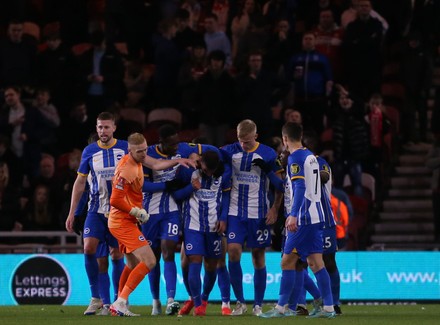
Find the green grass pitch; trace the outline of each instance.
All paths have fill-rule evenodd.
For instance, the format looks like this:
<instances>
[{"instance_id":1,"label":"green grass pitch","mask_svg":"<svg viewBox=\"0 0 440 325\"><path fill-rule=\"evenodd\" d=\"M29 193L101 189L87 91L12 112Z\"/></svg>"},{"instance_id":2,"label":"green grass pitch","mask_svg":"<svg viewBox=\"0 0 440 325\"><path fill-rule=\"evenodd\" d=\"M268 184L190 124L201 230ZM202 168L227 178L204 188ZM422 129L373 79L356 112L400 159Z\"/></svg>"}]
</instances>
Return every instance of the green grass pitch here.
<instances>
[{"instance_id":1,"label":"green grass pitch","mask_svg":"<svg viewBox=\"0 0 440 325\"><path fill-rule=\"evenodd\" d=\"M46 306L38 305L16 306L0 306L0 324L5 325L12 324L16 325L39 324L49 325L86 324L121 324L188 325L192 324L207 325L225 324L229 325L286 324L329 324L328 322L339 325L382 325L411 325L440 324L440 304L426 304L420 303L416 305L408 305L352 306L342 305L343 315L338 316L334 319L307 319L303 316L268 319L264 319L252 316L249 310L247 316L220 316L220 305L214 304L208 305L208 314L203 317L185 316L181 317L171 316L150 316L151 306L132 306L131 310L136 313L140 313L141 317L82 316L86 306ZM264 311L270 310L271 306L266 304Z\"/></svg>"}]
</instances>

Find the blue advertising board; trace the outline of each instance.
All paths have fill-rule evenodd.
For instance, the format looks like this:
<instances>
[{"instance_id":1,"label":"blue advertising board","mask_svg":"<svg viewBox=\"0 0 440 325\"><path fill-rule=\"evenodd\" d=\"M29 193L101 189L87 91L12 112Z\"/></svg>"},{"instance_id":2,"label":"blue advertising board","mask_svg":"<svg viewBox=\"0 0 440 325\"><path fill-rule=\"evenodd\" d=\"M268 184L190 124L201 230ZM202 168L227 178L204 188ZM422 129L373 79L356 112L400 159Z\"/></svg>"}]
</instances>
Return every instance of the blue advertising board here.
<instances>
[{"instance_id":1,"label":"blue advertising board","mask_svg":"<svg viewBox=\"0 0 440 325\"><path fill-rule=\"evenodd\" d=\"M364 300L440 300L440 252L338 252L337 257L341 281L341 299L347 301ZM0 305L33 304L50 304L85 305L89 303L90 295L87 277L85 272L83 254L63 254L41 255L6 254L0 256ZM267 269L267 288L265 296L265 301L274 301L278 299L279 286L281 277L280 262L280 253L269 252L266 257ZM248 301L253 301L253 270L250 253L244 253L242 257L243 282L245 297ZM146 278L133 293L130 297L130 305L151 305L151 297L148 280ZM187 299L188 295L183 284L182 276L178 266L178 271L176 300L182 301ZM210 297L210 301L220 301L220 290L216 285ZM161 300L166 302L164 277L161 281ZM181 260L177 254L176 261ZM233 302L235 297L230 297Z\"/></svg>"}]
</instances>

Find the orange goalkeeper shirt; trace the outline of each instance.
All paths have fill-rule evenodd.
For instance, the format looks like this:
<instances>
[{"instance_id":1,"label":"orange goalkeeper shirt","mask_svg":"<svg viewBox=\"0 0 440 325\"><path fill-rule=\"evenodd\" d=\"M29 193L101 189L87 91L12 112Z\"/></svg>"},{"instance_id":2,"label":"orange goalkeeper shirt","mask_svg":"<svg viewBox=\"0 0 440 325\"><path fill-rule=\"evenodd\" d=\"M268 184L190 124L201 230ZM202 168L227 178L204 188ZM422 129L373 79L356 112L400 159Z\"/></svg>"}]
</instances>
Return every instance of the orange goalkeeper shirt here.
<instances>
[{"instance_id":1,"label":"orange goalkeeper shirt","mask_svg":"<svg viewBox=\"0 0 440 325\"><path fill-rule=\"evenodd\" d=\"M142 189L144 178L142 164L135 161L130 154L126 154L120 161L116 168L112 183L112 193L110 199L111 208L110 211L108 224L109 228L119 228L128 223L132 224L137 222L136 218L128 214L133 207L142 208Z\"/></svg>"}]
</instances>

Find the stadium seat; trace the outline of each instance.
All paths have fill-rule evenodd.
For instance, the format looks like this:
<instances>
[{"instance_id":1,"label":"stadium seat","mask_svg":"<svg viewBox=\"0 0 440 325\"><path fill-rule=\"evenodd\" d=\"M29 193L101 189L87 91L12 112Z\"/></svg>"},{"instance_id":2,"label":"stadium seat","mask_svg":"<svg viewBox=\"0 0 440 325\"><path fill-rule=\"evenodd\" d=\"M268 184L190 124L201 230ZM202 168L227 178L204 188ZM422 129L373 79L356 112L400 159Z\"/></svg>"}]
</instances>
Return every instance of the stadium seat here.
<instances>
[{"instance_id":1,"label":"stadium seat","mask_svg":"<svg viewBox=\"0 0 440 325\"><path fill-rule=\"evenodd\" d=\"M169 123L174 125L178 129L180 129L182 122L182 113L175 108L156 108L149 112L147 119L147 128L152 128L159 127L162 125Z\"/></svg>"},{"instance_id":2,"label":"stadium seat","mask_svg":"<svg viewBox=\"0 0 440 325\"><path fill-rule=\"evenodd\" d=\"M361 244L361 235L365 233L365 229L368 225L370 210L370 203L364 198L354 195L349 195L350 201L352 204L354 213L354 217L350 220L348 228L348 237L347 250L358 250L362 249Z\"/></svg>"},{"instance_id":3,"label":"stadium seat","mask_svg":"<svg viewBox=\"0 0 440 325\"><path fill-rule=\"evenodd\" d=\"M185 129L180 131L179 132L179 137L182 142L193 142L194 139L200 136L200 132L199 129Z\"/></svg>"},{"instance_id":4,"label":"stadium seat","mask_svg":"<svg viewBox=\"0 0 440 325\"><path fill-rule=\"evenodd\" d=\"M134 121L140 124L144 130L146 123L146 114L142 109L138 108L121 108L120 112L121 117L125 119L125 120Z\"/></svg>"},{"instance_id":5,"label":"stadium seat","mask_svg":"<svg viewBox=\"0 0 440 325\"><path fill-rule=\"evenodd\" d=\"M36 23L27 21L29 22L23 22L23 33L29 35L33 37L38 41L40 40L41 32L40 28Z\"/></svg>"},{"instance_id":6,"label":"stadium seat","mask_svg":"<svg viewBox=\"0 0 440 325\"><path fill-rule=\"evenodd\" d=\"M366 173L362 173L362 180L361 178L362 186L363 188L368 190L368 193L366 194L366 198L368 198L370 202L374 202L376 197L375 182L376 184L375 178L370 174ZM348 188L351 187L351 183L349 175L345 175L343 185L344 188Z\"/></svg>"},{"instance_id":7,"label":"stadium seat","mask_svg":"<svg viewBox=\"0 0 440 325\"><path fill-rule=\"evenodd\" d=\"M81 55L92 47L93 46L89 43L80 43L72 46L72 52L75 56L79 56Z\"/></svg>"},{"instance_id":8,"label":"stadium seat","mask_svg":"<svg viewBox=\"0 0 440 325\"><path fill-rule=\"evenodd\" d=\"M127 44L124 42L118 42L114 44L115 48L124 56L128 55L128 51Z\"/></svg>"}]
</instances>

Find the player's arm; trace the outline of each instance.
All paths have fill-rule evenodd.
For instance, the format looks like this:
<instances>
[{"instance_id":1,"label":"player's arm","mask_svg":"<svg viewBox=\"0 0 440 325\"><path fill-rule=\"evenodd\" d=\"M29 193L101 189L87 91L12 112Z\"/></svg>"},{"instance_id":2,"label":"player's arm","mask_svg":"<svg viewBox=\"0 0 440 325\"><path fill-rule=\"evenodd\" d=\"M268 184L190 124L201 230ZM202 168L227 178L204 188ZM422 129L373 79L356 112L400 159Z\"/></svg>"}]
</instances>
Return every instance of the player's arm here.
<instances>
[{"instance_id":1,"label":"player's arm","mask_svg":"<svg viewBox=\"0 0 440 325\"><path fill-rule=\"evenodd\" d=\"M196 166L193 160L185 158L173 159L169 160L163 159L156 159L149 156L146 156L143 162L143 165L153 170L162 170L167 169L179 164L183 166L188 168L191 167L196 168Z\"/></svg>"},{"instance_id":2,"label":"player's arm","mask_svg":"<svg viewBox=\"0 0 440 325\"><path fill-rule=\"evenodd\" d=\"M128 193L128 188L129 184L125 178L118 176L118 178L114 180L112 189L112 193L110 197L110 202L111 206L119 210L120 211L125 212L136 218L140 223L144 223L148 221L149 215L143 208L130 205L127 199Z\"/></svg>"},{"instance_id":3,"label":"player's arm","mask_svg":"<svg viewBox=\"0 0 440 325\"><path fill-rule=\"evenodd\" d=\"M218 221L216 227L216 229L217 233L221 235L224 234L227 228L227 219L230 201L230 187L229 189L223 190L222 193L221 210Z\"/></svg>"},{"instance_id":4,"label":"player's arm","mask_svg":"<svg viewBox=\"0 0 440 325\"><path fill-rule=\"evenodd\" d=\"M85 188L87 179L87 175L82 174L78 173L75 181L73 185L71 199L70 208L68 216L65 223L66 229L69 233L74 231L73 226L75 212L80 201Z\"/></svg>"},{"instance_id":5,"label":"player's arm","mask_svg":"<svg viewBox=\"0 0 440 325\"><path fill-rule=\"evenodd\" d=\"M297 218L299 211L304 199L305 189L305 184L303 176L297 176L292 178L293 196L293 202L291 210L289 215L286 221L286 228L290 231L297 231Z\"/></svg>"},{"instance_id":6,"label":"player's arm","mask_svg":"<svg viewBox=\"0 0 440 325\"><path fill-rule=\"evenodd\" d=\"M191 176L194 169L190 169L182 170L181 173L177 174L175 179L183 185L182 188L179 189L173 192L172 194L175 199L179 201L182 200L189 198L196 189L193 185L191 181Z\"/></svg>"}]
</instances>

